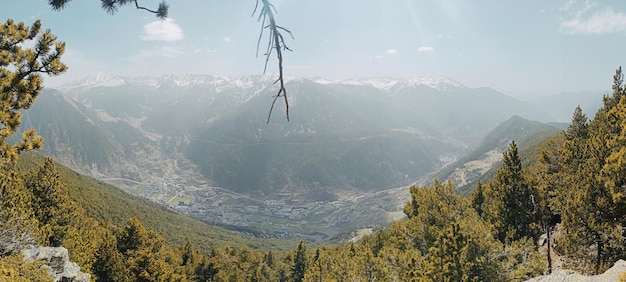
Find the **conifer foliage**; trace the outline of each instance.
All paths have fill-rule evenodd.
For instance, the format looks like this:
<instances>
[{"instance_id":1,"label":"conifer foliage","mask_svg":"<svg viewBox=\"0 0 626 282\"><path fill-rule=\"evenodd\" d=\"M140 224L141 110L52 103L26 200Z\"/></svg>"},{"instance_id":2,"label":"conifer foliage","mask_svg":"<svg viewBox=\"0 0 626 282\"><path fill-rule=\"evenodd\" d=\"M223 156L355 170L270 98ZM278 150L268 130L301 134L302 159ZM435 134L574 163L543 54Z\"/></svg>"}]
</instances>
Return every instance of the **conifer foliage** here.
<instances>
[{"instance_id":1,"label":"conifer foliage","mask_svg":"<svg viewBox=\"0 0 626 282\"><path fill-rule=\"evenodd\" d=\"M36 242L39 234L38 225L31 203L33 195L24 185L23 175L14 168L20 152L40 148L43 143L43 138L37 135L34 129L27 130L22 136L21 140L14 144L9 144L9 139L17 130L21 123L22 110L28 109L40 94L42 87L42 81L41 74L57 75L65 71L66 67L60 60L65 48L64 43L58 42L55 36L48 30L41 31L41 21L36 21L30 27L22 22L16 23L10 19L0 25L0 257L19 251L24 245ZM24 43L34 39L34 47L26 48Z\"/></svg>"},{"instance_id":2,"label":"conifer foliage","mask_svg":"<svg viewBox=\"0 0 626 282\"><path fill-rule=\"evenodd\" d=\"M493 180L482 193L485 199L483 204L480 208L487 217L496 230L496 236L502 242L514 241L525 237L535 239L537 239L539 234L538 205L539 198L535 189L522 169L521 159L519 155L516 143L511 141L509 148L503 155L502 165L497 171L494 182Z\"/></svg>"},{"instance_id":3,"label":"conifer foliage","mask_svg":"<svg viewBox=\"0 0 626 282\"><path fill-rule=\"evenodd\" d=\"M118 227L89 218L81 205L71 198L52 158L47 158L28 169L19 168L16 163L20 152L41 147L43 140L33 130L27 131L17 143L11 145L8 140L20 125L21 111L29 108L41 91L41 74L57 75L66 69L60 60L64 47L49 31L42 32L39 20L30 27L10 21L0 26L0 176L0 281L45 281L48 277L39 264L25 264L18 253L26 244L67 247L72 260L78 263L98 281L522 281L550 270L550 247L546 255L538 253L537 239L542 232L547 233L549 246L551 230L560 222L561 232L556 248L566 265L590 273L603 271L618 259L626 259L626 111L626 89L621 68L616 71L612 95L605 97L603 106L590 121L578 106L574 111L571 125L551 140L542 150L535 165L530 168L523 168L516 142L512 141L493 180L479 184L469 197L459 194L450 182L435 181L431 186L412 186L409 190L412 199L403 207L407 218L358 241L341 246L318 246L312 252L303 241L288 252L226 246L200 250L188 242L182 246L174 246L156 231L145 227L139 219L132 217ZM24 48L23 42L36 39L35 48Z\"/></svg>"},{"instance_id":4,"label":"conifer foliage","mask_svg":"<svg viewBox=\"0 0 626 282\"><path fill-rule=\"evenodd\" d=\"M615 73L612 95L604 96L604 103L590 122L585 126L584 120L576 110L574 113L573 122L566 132L566 140L560 152L564 160L564 167L567 172L561 193L568 195L562 202L564 235L563 251L569 256L572 265L583 266L582 271L599 272L607 268L616 260L626 256L625 248L624 229L626 225L626 202L624 198L625 183L623 174L624 144L626 117L624 113L626 109L625 90L621 66Z\"/></svg>"},{"instance_id":5,"label":"conifer foliage","mask_svg":"<svg viewBox=\"0 0 626 282\"><path fill-rule=\"evenodd\" d=\"M57 75L68 69L60 60L65 50L65 44L61 42L48 30L42 31L39 19L30 27L22 22L17 24L10 19L0 26L0 122L1 126L0 133L0 165L11 165L15 164L19 152L40 148L43 144L43 138L37 135L34 129L25 131L20 142L9 144L8 140L17 130L21 122L22 115L21 110L29 109L42 90L42 78L40 74ZM35 47L25 49L24 44L30 40L35 40Z\"/></svg>"},{"instance_id":6,"label":"conifer foliage","mask_svg":"<svg viewBox=\"0 0 626 282\"><path fill-rule=\"evenodd\" d=\"M544 220L547 233L555 223L561 222L562 235L555 250L561 253L567 266L588 273L598 273L609 267L618 259L626 258L625 239L626 213L624 169L624 132L626 121L626 105L623 74L620 66L614 75L613 93L604 97L602 106L590 121L579 106L574 110L571 123L567 129L552 139L540 155L535 171L536 175L535 179L544 201L543 208Z\"/></svg>"}]
</instances>

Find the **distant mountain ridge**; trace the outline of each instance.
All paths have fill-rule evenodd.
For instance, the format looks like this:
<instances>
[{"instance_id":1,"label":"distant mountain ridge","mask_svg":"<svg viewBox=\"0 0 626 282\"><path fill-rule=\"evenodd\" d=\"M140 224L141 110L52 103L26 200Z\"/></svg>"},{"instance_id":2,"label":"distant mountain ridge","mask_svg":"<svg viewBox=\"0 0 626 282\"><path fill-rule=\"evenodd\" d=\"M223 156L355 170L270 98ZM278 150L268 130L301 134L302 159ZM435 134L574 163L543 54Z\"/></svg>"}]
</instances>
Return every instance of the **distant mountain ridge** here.
<instances>
[{"instance_id":1,"label":"distant mountain ridge","mask_svg":"<svg viewBox=\"0 0 626 282\"><path fill-rule=\"evenodd\" d=\"M335 194L342 190L375 190L413 183L461 155L501 122L515 114L531 119L545 119L548 115L529 103L522 102L489 88L470 88L448 77L374 78L333 81L320 78L287 78L292 121L285 122L282 105L277 103L270 124L265 124L272 96L277 94L273 76L254 76L232 77L197 74L170 74L157 77L128 77L100 73L57 88L88 112L91 118L103 123L126 158L140 169L148 164L138 164L132 160L138 149L145 154L167 155L182 161L191 159L210 184L240 192L264 195L295 192L309 195L313 190L322 191L321 195Z\"/></svg>"},{"instance_id":2,"label":"distant mountain ridge","mask_svg":"<svg viewBox=\"0 0 626 282\"><path fill-rule=\"evenodd\" d=\"M380 90L385 91L397 92L401 90L405 87L425 86L442 91L458 88L468 88L455 80L454 80L444 76L433 76L430 77L393 78L388 77L376 78L371 78L353 79L339 80L313 79L314 82L321 84L341 84L348 85L371 86Z\"/></svg>"},{"instance_id":3,"label":"distant mountain ridge","mask_svg":"<svg viewBox=\"0 0 626 282\"><path fill-rule=\"evenodd\" d=\"M220 76L205 74L166 74L159 76L122 76L105 73L97 73L74 81L63 84L54 88L62 92L72 94L83 93L92 89L100 87L105 88L110 87L129 86L150 88L179 87L191 87L204 85L214 87L215 92L221 92L224 88L235 87L246 89L261 85L263 87L273 83L274 79L270 76L250 76L236 77Z\"/></svg>"}]
</instances>

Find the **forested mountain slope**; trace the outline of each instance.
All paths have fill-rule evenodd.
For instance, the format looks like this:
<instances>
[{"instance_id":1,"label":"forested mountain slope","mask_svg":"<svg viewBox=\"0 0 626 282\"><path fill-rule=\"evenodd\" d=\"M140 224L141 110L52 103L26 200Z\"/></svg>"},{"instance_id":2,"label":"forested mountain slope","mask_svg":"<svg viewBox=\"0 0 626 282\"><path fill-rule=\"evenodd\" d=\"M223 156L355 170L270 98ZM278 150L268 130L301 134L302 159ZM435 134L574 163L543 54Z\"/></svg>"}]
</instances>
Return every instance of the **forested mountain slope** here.
<instances>
[{"instance_id":1,"label":"forested mountain slope","mask_svg":"<svg viewBox=\"0 0 626 282\"><path fill-rule=\"evenodd\" d=\"M506 149L509 143L514 139L519 146L523 164L526 167L535 162L537 156L540 151L540 147L546 145L549 138L555 135L559 130L558 128L542 123L525 119L518 116L514 116L500 124L493 130L487 134L477 146L462 158L447 166L423 181L422 183L432 183L433 179L449 180L455 185L460 192L465 193L469 192L479 180L484 182L493 176L502 158L502 154Z\"/></svg>"},{"instance_id":2,"label":"forested mountain slope","mask_svg":"<svg viewBox=\"0 0 626 282\"><path fill-rule=\"evenodd\" d=\"M131 195L116 187L75 172L57 163L56 168L59 173L59 180L67 186L70 198L85 209L86 215L95 219L104 224L111 224L115 226L123 226L129 218L134 217L138 219L148 228L156 230L166 238L170 244L181 246L188 241L192 243L199 249L206 253L216 246L230 245L234 247L246 246L254 248L281 250L295 246L296 242L285 239L258 238L244 234L245 229L239 228L240 231L231 230L225 227L200 221L175 212L165 206L141 197ZM20 166L27 168L33 168L43 163L43 157L36 153L21 154L20 161Z\"/></svg>"}]
</instances>

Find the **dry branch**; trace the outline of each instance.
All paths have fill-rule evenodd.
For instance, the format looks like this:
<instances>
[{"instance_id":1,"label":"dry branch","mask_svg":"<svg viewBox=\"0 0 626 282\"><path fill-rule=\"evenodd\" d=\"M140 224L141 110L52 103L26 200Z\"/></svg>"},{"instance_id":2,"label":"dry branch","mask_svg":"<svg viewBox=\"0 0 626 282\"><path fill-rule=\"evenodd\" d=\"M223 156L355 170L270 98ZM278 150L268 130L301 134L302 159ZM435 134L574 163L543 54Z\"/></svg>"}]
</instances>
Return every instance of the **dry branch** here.
<instances>
[{"instance_id":1,"label":"dry branch","mask_svg":"<svg viewBox=\"0 0 626 282\"><path fill-rule=\"evenodd\" d=\"M258 19L261 23L261 29L258 41L257 42L257 55L263 35L265 29L269 30L268 43L264 55L266 58L264 68L264 74L265 74L269 60L273 51L275 51L278 60L279 74L278 79L273 83L279 83L280 87L277 94L273 96L273 100L268 114L267 123L269 123L274 106L278 98L282 97L285 104L285 110L287 121L289 121L289 105L285 86L283 70L283 50L290 50L284 41L284 37L281 31L285 32L293 38L291 31L276 24L274 13L275 11L273 5L267 0L260 0L262 4L259 14ZM254 15L259 7L259 0L257 0L253 15Z\"/></svg>"}]
</instances>

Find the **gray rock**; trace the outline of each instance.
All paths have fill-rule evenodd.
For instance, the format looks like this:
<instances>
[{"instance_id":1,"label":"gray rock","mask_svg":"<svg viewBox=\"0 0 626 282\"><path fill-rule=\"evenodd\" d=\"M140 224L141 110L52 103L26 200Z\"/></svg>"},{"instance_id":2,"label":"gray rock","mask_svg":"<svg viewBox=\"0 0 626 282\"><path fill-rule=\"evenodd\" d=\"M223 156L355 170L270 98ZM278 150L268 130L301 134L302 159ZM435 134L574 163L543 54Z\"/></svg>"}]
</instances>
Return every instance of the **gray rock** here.
<instances>
[{"instance_id":1,"label":"gray rock","mask_svg":"<svg viewBox=\"0 0 626 282\"><path fill-rule=\"evenodd\" d=\"M593 282L612 282L617 281L620 274L626 272L626 261L622 260L619 260L609 269L604 273L599 275L591 276L585 276L570 270L562 270L554 271L553 274L536 277L526 281L528 282Z\"/></svg>"},{"instance_id":2,"label":"gray rock","mask_svg":"<svg viewBox=\"0 0 626 282\"><path fill-rule=\"evenodd\" d=\"M68 249L61 247L43 247L31 245L23 250L22 249L22 254L26 262L33 262L38 260L42 260L46 261L46 265L50 274L54 277L54 281L71 282L90 282L91 278L89 274L81 272L79 266L75 263L69 261Z\"/></svg>"}]
</instances>

